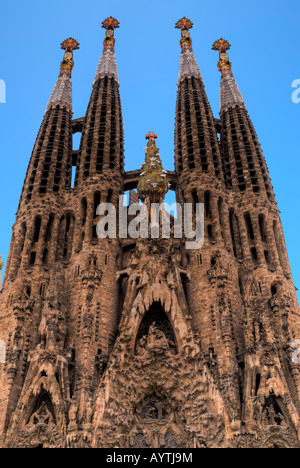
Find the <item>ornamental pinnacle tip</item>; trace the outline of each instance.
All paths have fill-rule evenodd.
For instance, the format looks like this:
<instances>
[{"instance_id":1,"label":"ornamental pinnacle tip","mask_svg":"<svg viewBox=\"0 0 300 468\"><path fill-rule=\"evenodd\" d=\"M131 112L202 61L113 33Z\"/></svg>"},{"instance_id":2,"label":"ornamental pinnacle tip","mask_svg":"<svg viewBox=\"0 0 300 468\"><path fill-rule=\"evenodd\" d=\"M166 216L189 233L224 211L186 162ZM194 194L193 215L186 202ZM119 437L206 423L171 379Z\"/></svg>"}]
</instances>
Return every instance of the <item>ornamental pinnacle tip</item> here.
<instances>
[{"instance_id":1,"label":"ornamental pinnacle tip","mask_svg":"<svg viewBox=\"0 0 300 468\"><path fill-rule=\"evenodd\" d=\"M107 29L105 30L112 29L116 29L120 27L120 25L119 21L111 16L112 17L110 17L106 19L102 22L102 28Z\"/></svg>"},{"instance_id":2,"label":"ornamental pinnacle tip","mask_svg":"<svg viewBox=\"0 0 300 468\"><path fill-rule=\"evenodd\" d=\"M223 75L228 74L226 73L232 74L231 68L232 66L231 62L229 61L229 57L227 53L228 50L230 49L231 45L228 41L221 38L221 39L215 41L212 47L212 50L219 51L219 56L218 69Z\"/></svg>"},{"instance_id":3,"label":"ornamental pinnacle tip","mask_svg":"<svg viewBox=\"0 0 300 468\"><path fill-rule=\"evenodd\" d=\"M61 43L61 49L66 51L64 55L63 61L61 63L60 73L60 77L66 77L71 78L71 74L73 67L74 69L73 52L74 50L78 50L80 45L78 41L73 38L68 38Z\"/></svg>"},{"instance_id":4,"label":"ornamental pinnacle tip","mask_svg":"<svg viewBox=\"0 0 300 468\"><path fill-rule=\"evenodd\" d=\"M175 28L178 29L184 30L188 30L192 28L193 28L193 23L188 18L184 17L177 21L176 25L175 23Z\"/></svg>"},{"instance_id":5,"label":"ornamental pinnacle tip","mask_svg":"<svg viewBox=\"0 0 300 468\"><path fill-rule=\"evenodd\" d=\"M148 132L146 135L146 140L150 140L152 139L156 140L158 137L157 133L156 135L155 132L151 131L152 132Z\"/></svg>"},{"instance_id":6,"label":"ornamental pinnacle tip","mask_svg":"<svg viewBox=\"0 0 300 468\"><path fill-rule=\"evenodd\" d=\"M106 35L104 41L104 51L105 51L109 50L113 52L114 50L115 41L114 34L114 30L120 27L120 24L118 20L112 17L108 18L102 22L102 28L106 29Z\"/></svg>"},{"instance_id":7,"label":"ornamental pinnacle tip","mask_svg":"<svg viewBox=\"0 0 300 468\"><path fill-rule=\"evenodd\" d=\"M190 36L189 29L193 29L193 23L188 18L184 17L183 17L175 24L175 28L177 29L181 29L181 38L180 43L183 53L186 49L192 51L192 41Z\"/></svg>"},{"instance_id":8,"label":"ornamental pinnacle tip","mask_svg":"<svg viewBox=\"0 0 300 468\"><path fill-rule=\"evenodd\" d=\"M221 88L220 111L221 114L225 109L236 106L245 107L245 102L237 84L234 78L232 71L232 65L229 59L227 52L231 47L231 44L225 39L222 38L214 42L211 49L219 52L218 70L222 73L221 82Z\"/></svg>"}]
</instances>

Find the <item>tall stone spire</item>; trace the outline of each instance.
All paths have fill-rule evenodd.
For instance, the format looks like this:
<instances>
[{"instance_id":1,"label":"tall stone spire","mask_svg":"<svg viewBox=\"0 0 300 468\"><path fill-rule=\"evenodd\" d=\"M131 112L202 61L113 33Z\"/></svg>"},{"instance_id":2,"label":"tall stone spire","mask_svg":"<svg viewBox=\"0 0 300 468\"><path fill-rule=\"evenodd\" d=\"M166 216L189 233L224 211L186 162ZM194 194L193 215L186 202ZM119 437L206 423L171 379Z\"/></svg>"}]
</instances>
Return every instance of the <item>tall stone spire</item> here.
<instances>
[{"instance_id":1,"label":"tall stone spire","mask_svg":"<svg viewBox=\"0 0 300 468\"><path fill-rule=\"evenodd\" d=\"M181 38L180 43L182 50L182 52L180 60L180 64L178 80L178 84L183 81L185 77L191 77L200 78L203 82L203 79L194 54L192 47L192 42L189 31L193 27L193 23L187 18L184 17L176 23L175 28L181 29Z\"/></svg>"},{"instance_id":2,"label":"tall stone spire","mask_svg":"<svg viewBox=\"0 0 300 468\"><path fill-rule=\"evenodd\" d=\"M85 118L77 163L75 186L85 184L85 180L98 174L105 173L111 176L113 173L118 175L118 179L124 167L124 154L123 127L117 65L114 50L115 41L114 34L114 30L119 27L119 23L114 17L110 17L102 22L102 26L106 31L104 42L104 49L98 65L91 95Z\"/></svg>"},{"instance_id":3,"label":"tall stone spire","mask_svg":"<svg viewBox=\"0 0 300 468\"><path fill-rule=\"evenodd\" d=\"M219 52L218 68L221 73L220 116L222 124L221 133L221 149L225 181L226 185L239 193L245 193L248 189L256 194L260 194L265 191L267 197L270 201L274 201L274 194L265 159L256 133L254 127L247 110L245 102L234 77L231 69L232 65L229 59L227 52L231 46L228 41L221 38L213 43L212 49Z\"/></svg>"},{"instance_id":4,"label":"tall stone spire","mask_svg":"<svg viewBox=\"0 0 300 468\"><path fill-rule=\"evenodd\" d=\"M118 70L117 66L116 57L114 51L115 40L114 35L114 29L119 28L119 23L114 17L110 17L102 22L102 26L106 31L106 35L104 41L104 47L103 52L100 58L95 77L94 85L99 78L107 76L114 77L119 84L118 77Z\"/></svg>"},{"instance_id":5,"label":"tall stone spire","mask_svg":"<svg viewBox=\"0 0 300 468\"><path fill-rule=\"evenodd\" d=\"M61 63L60 73L55 85L47 106L46 112L52 107L59 105L66 107L70 111L72 111L72 88L71 73L74 66L73 55L73 51L79 49L79 44L74 38L69 38L61 43L61 49L65 50L63 61Z\"/></svg>"},{"instance_id":6,"label":"tall stone spire","mask_svg":"<svg viewBox=\"0 0 300 468\"><path fill-rule=\"evenodd\" d=\"M191 172L196 176L197 171L200 171L205 178L212 176L211 182L222 177L221 170L221 158L219 149L219 145L215 123L211 108L205 90L203 80L192 49L192 42L189 32L193 25L191 21L184 17L176 23L175 28L181 29L181 38L180 42L182 51L180 62L176 111L175 144L175 167L178 174L185 173L186 175Z\"/></svg>"},{"instance_id":7,"label":"tall stone spire","mask_svg":"<svg viewBox=\"0 0 300 468\"><path fill-rule=\"evenodd\" d=\"M20 209L24 201L26 204L37 195L43 195L47 193L57 193L61 191L63 187L71 185L72 141L72 90L71 73L74 66L73 57L73 51L79 48L79 44L74 38L68 38L62 42L61 47L65 52L63 60L60 67L60 72L47 106L44 118L39 131L33 150L29 164L27 173L23 187L19 208Z\"/></svg>"},{"instance_id":8,"label":"tall stone spire","mask_svg":"<svg viewBox=\"0 0 300 468\"><path fill-rule=\"evenodd\" d=\"M219 51L220 56L218 64L218 69L222 74L220 92L221 90L220 110L220 114L225 109L231 106L240 105L245 107L245 102L234 77L232 73L231 65L227 52L231 46L228 41L221 38L213 43L212 50Z\"/></svg>"}]
</instances>

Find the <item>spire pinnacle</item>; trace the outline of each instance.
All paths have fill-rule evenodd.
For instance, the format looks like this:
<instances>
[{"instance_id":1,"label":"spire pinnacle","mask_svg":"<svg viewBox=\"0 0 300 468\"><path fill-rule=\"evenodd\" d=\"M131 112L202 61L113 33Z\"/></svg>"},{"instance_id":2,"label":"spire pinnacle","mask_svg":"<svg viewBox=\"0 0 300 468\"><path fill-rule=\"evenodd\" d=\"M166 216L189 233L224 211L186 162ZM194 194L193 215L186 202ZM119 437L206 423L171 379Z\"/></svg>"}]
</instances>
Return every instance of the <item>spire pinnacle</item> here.
<instances>
[{"instance_id":1,"label":"spire pinnacle","mask_svg":"<svg viewBox=\"0 0 300 468\"><path fill-rule=\"evenodd\" d=\"M61 49L66 51L64 55L63 61L61 62L60 77L66 76L70 78L71 78L71 73L74 67L73 55L73 51L79 49L79 45L80 45L76 40L72 38L67 39L61 43Z\"/></svg>"},{"instance_id":2,"label":"spire pinnacle","mask_svg":"<svg viewBox=\"0 0 300 468\"><path fill-rule=\"evenodd\" d=\"M151 203L159 202L166 194L168 190L168 182L166 178L166 173L163 169L161 160L159 150L156 146L157 135L153 132L148 132L146 136L146 140L149 140L145 149L146 155L145 162L142 166L142 171L138 185L138 192L139 196L143 202L147 199L149 199Z\"/></svg>"},{"instance_id":3,"label":"spire pinnacle","mask_svg":"<svg viewBox=\"0 0 300 468\"><path fill-rule=\"evenodd\" d=\"M102 28L106 29L106 33L105 38L103 43L104 45L103 53L100 59L96 73L94 83L95 84L98 79L105 76L113 76L118 83L118 72L115 54L114 53L114 47L116 41L114 35L114 30L118 28L120 24L119 21L111 16L102 22Z\"/></svg>"},{"instance_id":4,"label":"spire pinnacle","mask_svg":"<svg viewBox=\"0 0 300 468\"><path fill-rule=\"evenodd\" d=\"M72 89L71 74L74 67L73 55L73 51L79 49L79 43L74 39L70 37L61 43L61 49L65 51L63 59L60 66L60 73L55 85L47 106L46 112L52 107L57 105L61 105L67 107L71 112L72 108Z\"/></svg>"},{"instance_id":5,"label":"spire pinnacle","mask_svg":"<svg viewBox=\"0 0 300 468\"><path fill-rule=\"evenodd\" d=\"M232 65L229 59L227 52L230 49L231 45L228 41L221 38L221 39L215 41L212 47L212 50L219 51L219 56L218 69L222 74L226 74L227 73L232 74L232 70L231 69Z\"/></svg>"},{"instance_id":6,"label":"spire pinnacle","mask_svg":"<svg viewBox=\"0 0 300 468\"><path fill-rule=\"evenodd\" d=\"M203 81L202 76L197 63L196 58L193 52L192 45L192 41L189 30L193 27L193 23L187 18L183 16L175 25L175 29L181 29L181 38L180 43L182 50L179 73L178 81L178 85L187 77L192 77L200 79Z\"/></svg>"},{"instance_id":7,"label":"spire pinnacle","mask_svg":"<svg viewBox=\"0 0 300 468\"><path fill-rule=\"evenodd\" d=\"M177 29L181 29L181 38L180 43L183 53L186 49L192 51L192 40L190 36L189 29L193 29L193 24L188 18L184 17L183 17L175 24L175 28Z\"/></svg>"},{"instance_id":8,"label":"spire pinnacle","mask_svg":"<svg viewBox=\"0 0 300 468\"><path fill-rule=\"evenodd\" d=\"M146 135L146 140L150 140L152 139L156 140L158 138L157 134L154 133L156 132L151 132L153 131L149 132Z\"/></svg>"},{"instance_id":9,"label":"spire pinnacle","mask_svg":"<svg viewBox=\"0 0 300 468\"><path fill-rule=\"evenodd\" d=\"M112 51L114 51L115 40L114 35L114 30L118 28L120 24L118 20L117 20L111 16L102 22L102 28L106 29L106 35L104 41L104 50L105 52L108 48Z\"/></svg>"},{"instance_id":10,"label":"spire pinnacle","mask_svg":"<svg viewBox=\"0 0 300 468\"><path fill-rule=\"evenodd\" d=\"M221 39L215 41L211 49L219 52L218 70L222 73L221 84L221 90L220 111L221 114L225 109L238 105L239 106L245 106L245 102L234 77L232 73L232 65L230 61L227 52L231 47L231 45L228 41L221 38Z\"/></svg>"}]
</instances>

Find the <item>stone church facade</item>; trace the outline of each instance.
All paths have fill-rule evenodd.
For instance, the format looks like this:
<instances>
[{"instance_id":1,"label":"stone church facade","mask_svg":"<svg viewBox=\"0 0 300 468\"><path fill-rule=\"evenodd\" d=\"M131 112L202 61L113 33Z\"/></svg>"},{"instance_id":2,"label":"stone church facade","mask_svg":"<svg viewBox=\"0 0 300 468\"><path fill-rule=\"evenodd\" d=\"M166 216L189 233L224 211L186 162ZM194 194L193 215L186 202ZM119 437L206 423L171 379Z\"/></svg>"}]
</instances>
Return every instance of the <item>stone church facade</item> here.
<instances>
[{"instance_id":1,"label":"stone church facade","mask_svg":"<svg viewBox=\"0 0 300 468\"><path fill-rule=\"evenodd\" d=\"M114 34L120 23L112 17L102 22L106 32L103 52L98 66L85 118L73 120L71 73L74 65L73 52L80 44L70 37L61 44L65 54L30 160L15 221L0 303L0 334L2 359L0 363L0 443L2 447L35 448L227 448L284 448L300 446L300 369L293 344L300 336L299 308L288 259L281 221L267 167L253 124L234 76L227 52L231 45L221 38L212 48L219 52L218 68L221 73L220 119L214 118L205 90L203 79L194 54L190 34L192 23L184 17L175 26L181 30L181 49L175 129L175 171L163 171L155 134L149 132L145 161L141 170L124 172L123 127ZM186 239L175 236L172 228L170 238L98 238L97 227L100 218L97 209L100 203L112 203L119 211L119 196L130 190L130 203L141 199L147 207L154 201L161 204L168 189L175 191L178 204L204 204L205 238L202 249L186 250ZM72 151L72 134L82 133L79 151ZM72 182L72 167L77 167L74 188Z\"/></svg>"}]
</instances>

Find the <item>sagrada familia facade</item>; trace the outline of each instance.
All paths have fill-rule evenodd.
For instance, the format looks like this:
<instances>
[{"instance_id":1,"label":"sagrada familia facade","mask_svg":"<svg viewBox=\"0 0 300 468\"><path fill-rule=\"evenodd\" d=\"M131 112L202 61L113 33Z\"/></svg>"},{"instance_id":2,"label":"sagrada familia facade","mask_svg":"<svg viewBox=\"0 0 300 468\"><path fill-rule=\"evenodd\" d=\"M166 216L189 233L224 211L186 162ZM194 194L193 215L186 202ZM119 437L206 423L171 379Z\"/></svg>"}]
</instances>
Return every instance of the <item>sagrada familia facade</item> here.
<instances>
[{"instance_id":1,"label":"sagrada familia facade","mask_svg":"<svg viewBox=\"0 0 300 468\"><path fill-rule=\"evenodd\" d=\"M293 344L300 336L300 314L285 244L281 221L267 167L253 124L234 76L227 52L231 46L224 38L214 42L213 49L219 52L218 68L221 73L220 119L214 118L205 90L203 79L192 48L190 19L182 18L175 26L182 31L175 131L175 171L164 171L154 133L149 132L143 168L128 172L124 171L123 128L114 34L120 23L112 17L102 22L107 34L85 117L73 121L71 73L74 65L73 52L80 44L70 37L61 44L65 54L30 160L15 221L3 287L0 296L0 446L11 448L291 448L300 446L300 368ZM175 191L177 204L204 204L204 246L200 249L186 249L186 239L171 234L171 238L99 238L97 232L99 203L113 203L119 211L119 196L130 190L130 204L139 200L148 205L154 201L162 203L168 189ZM72 149L72 134L82 133L79 151ZM77 169L73 187L72 167Z\"/></svg>"}]
</instances>

